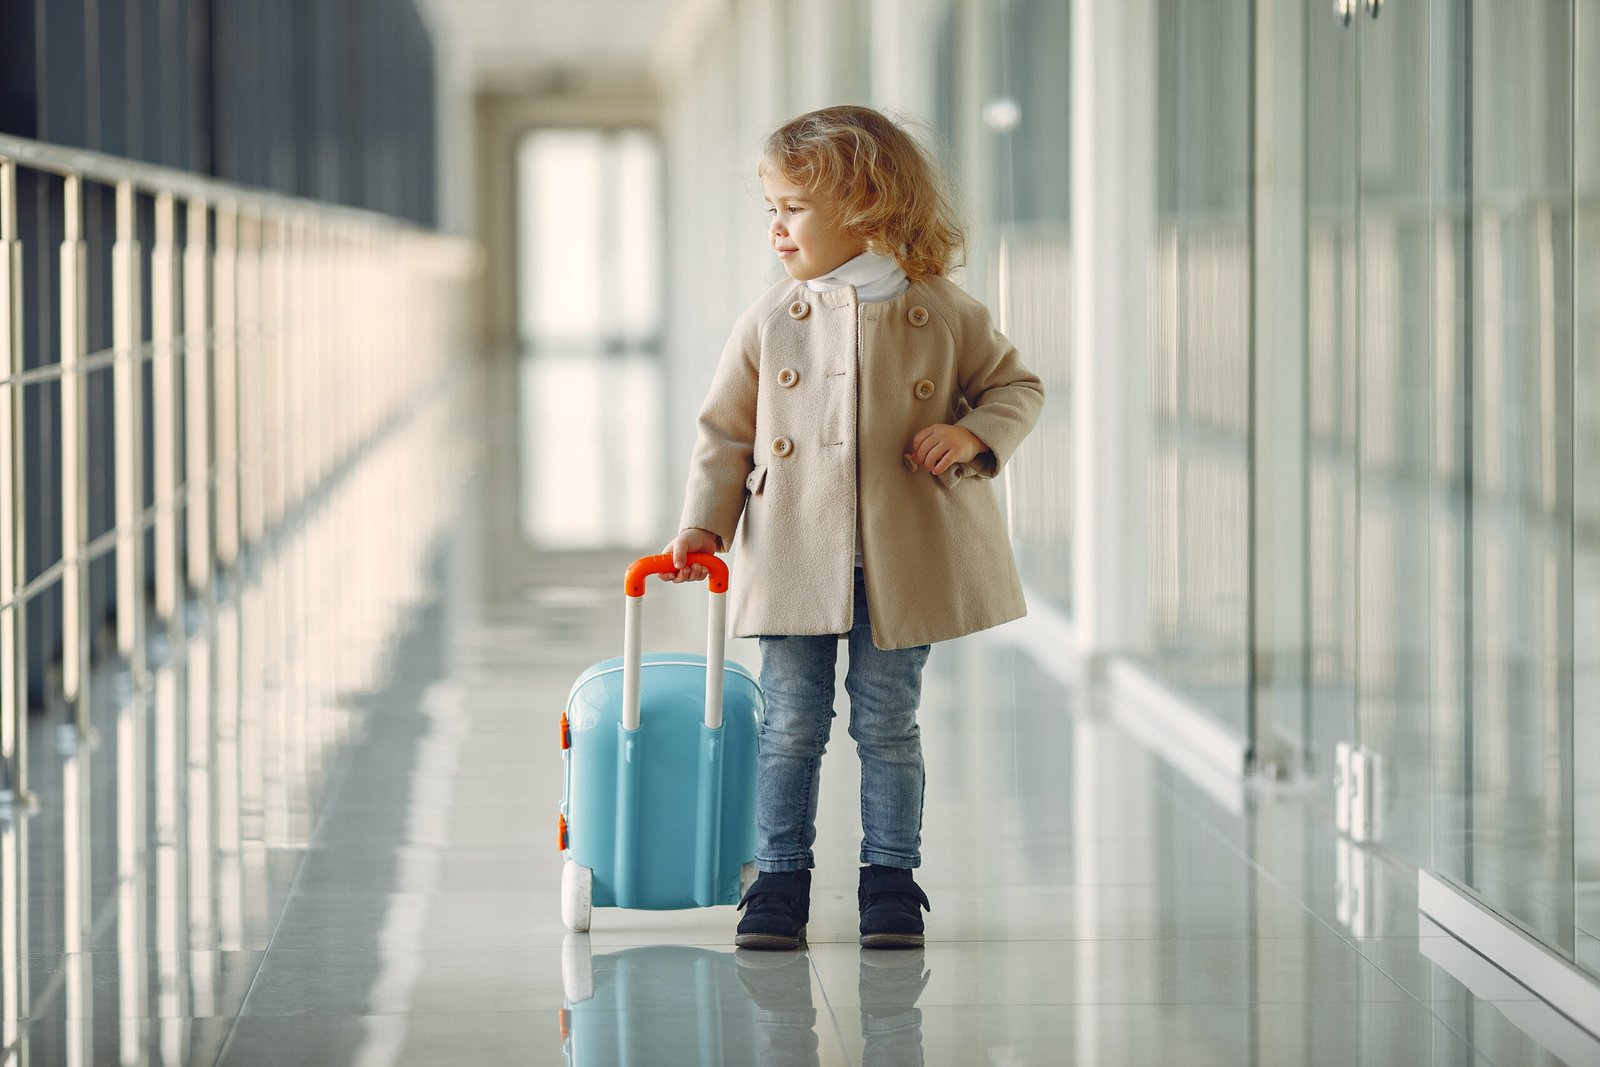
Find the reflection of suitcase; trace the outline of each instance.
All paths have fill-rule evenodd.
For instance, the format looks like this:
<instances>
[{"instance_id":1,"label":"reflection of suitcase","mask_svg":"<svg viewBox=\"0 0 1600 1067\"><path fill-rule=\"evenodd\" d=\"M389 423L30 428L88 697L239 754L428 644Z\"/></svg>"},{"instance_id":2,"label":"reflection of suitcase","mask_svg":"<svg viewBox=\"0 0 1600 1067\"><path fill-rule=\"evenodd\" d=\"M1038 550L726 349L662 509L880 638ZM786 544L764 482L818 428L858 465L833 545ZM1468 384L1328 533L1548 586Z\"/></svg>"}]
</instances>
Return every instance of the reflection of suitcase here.
<instances>
[{"instance_id":1,"label":"reflection of suitcase","mask_svg":"<svg viewBox=\"0 0 1600 1067\"><path fill-rule=\"evenodd\" d=\"M727 567L717 556L697 553L690 558L711 570L708 655L670 653L642 656L639 619L647 575L674 570L669 555L651 556L636 561L627 571L624 656L594 664L575 681L561 726L566 786L560 808L559 838L566 856L562 886L562 919L571 930L588 930L592 906L669 909L737 903L754 870L754 789L756 736L762 712L760 688L747 669L724 661Z\"/></svg>"},{"instance_id":2,"label":"reflection of suitcase","mask_svg":"<svg viewBox=\"0 0 1600 1067\"><path fill-rule=\"evenodd\" d=\"M737 1067L778 1061L766 1056L758 1006L743 986L735 952L676 945L639 946L591 956L587 938L569 933L563 954L564 1006L559 1015L566 1061L572 1067L591 1065L727 1065ZM801 993L809 1004L809 960L804 953L765 953L800 965L796 981L805 984ZM808 1025L799 1040L810 1039L810 1060L789 1059L785 1062L815 1062L815 1032Z\"/></svg>"}]
</instances>

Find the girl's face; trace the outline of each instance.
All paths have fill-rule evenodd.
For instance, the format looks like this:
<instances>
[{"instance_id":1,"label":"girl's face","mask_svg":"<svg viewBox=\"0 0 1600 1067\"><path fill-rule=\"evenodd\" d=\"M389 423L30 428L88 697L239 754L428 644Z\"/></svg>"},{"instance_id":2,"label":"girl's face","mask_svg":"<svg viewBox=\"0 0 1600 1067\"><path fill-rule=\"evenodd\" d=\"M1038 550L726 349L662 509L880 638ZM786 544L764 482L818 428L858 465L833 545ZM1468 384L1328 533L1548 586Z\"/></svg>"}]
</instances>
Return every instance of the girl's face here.
<instances>
[{"instance_id":1,"label":"girl's face","mask_svg":"<svg viewBox=\"0 0 1600 1067\"><path fill-rule=\"evenodd\" d=\"M821 277L865 251L865 242L846 233L839 224L834 203L829 197L802 189L769 167L760 175L769 215L769 240L790 277L801 281Z\"/></svg>"}]
</instances>

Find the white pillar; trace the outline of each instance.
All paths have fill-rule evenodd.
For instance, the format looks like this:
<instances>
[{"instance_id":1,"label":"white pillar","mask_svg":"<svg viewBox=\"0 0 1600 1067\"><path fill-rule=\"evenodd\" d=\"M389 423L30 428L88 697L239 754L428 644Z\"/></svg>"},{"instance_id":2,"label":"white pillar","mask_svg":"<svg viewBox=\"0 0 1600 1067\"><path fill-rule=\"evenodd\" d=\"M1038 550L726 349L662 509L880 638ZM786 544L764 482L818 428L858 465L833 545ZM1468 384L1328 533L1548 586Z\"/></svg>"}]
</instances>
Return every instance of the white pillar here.
<instances>
[{"instance_id":1,"label":"white pillar","mask_svg":"<svg viewBox=\"0 0 1600 1067\"><path fill-rule=\"evenodd\" d=\"M1071 56L1072 137L1071 182L1073 282L1073 363L1072 408L1074 442L1073 624L1081 655L1092 668L1114 653L1136 650L1147 642L1148 615L1146 534L1150 255L1153 247L1155 206L1156 24L1154 0L1073 4Z\"/></svg>"}]
</instances>

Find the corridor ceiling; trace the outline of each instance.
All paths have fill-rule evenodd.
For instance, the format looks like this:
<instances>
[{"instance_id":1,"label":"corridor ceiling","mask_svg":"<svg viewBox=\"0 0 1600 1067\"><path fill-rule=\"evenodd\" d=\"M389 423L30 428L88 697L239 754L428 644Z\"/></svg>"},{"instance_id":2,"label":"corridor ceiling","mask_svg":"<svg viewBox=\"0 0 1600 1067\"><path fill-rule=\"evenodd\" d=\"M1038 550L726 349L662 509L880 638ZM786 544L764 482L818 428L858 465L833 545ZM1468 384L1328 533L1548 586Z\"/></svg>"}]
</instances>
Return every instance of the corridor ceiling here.
<instances>
[{"instance_id":1,"label":"corridor ceiling","mask_svg":"<svg viewBox=\"0 0 1600 1067\"><path fill-rule=\"evenodd\" d=\"M479 85L517 81L546 81L572 77L584 81L609 74L639 75L652 66L686 19L713 5L697 0L516 0L417 0L420 10L433 28L436 40L466 62Z\"/></svg>"}]
</instances>

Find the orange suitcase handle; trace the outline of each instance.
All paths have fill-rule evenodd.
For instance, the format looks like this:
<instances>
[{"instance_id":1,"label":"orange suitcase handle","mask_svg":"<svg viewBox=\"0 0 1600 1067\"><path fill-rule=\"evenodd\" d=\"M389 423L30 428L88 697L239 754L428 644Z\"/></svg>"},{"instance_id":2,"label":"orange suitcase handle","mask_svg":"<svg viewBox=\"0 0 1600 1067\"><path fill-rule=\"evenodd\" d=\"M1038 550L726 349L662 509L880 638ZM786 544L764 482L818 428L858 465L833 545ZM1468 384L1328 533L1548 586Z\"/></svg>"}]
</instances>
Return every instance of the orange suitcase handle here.
<instances>
[{"instance_id":1,"label":"orange suitcase handle","mask_svg":"<svg viewBox=\"0 0 1600 1067\"><path fill-rule=\"evenodd\" d=\"M622 725L625 730L633 731L639 728L642 658L640 617L647 578L650 574L675 573L677 569L669 553L641 557L628 567L624 585L626 611L624 632ZM725 660L726 596L729 572L726 562L709 553L689 553L688 561L705 566L710 571L707 646L705 724L708 729L719 729L722 724L723 675Z\"/></svg>"},{"instance_id":2,"label":"orange suitcase handle","mask_svg":"<svg viewBox=\"0 0 1600 1067\"><path fill-rule=\"evenodd\" d=\"M630 597L642 597L645 592L645 579L651 574L671 574L678 570L669 553L641 557L628 567L625 578L625 594ZM701 564L709 569L710 593L727 593L729 572L726 564L721 558L709 553L690 553L687 560L692 564Z\"/></svg>"}]
</instances>

